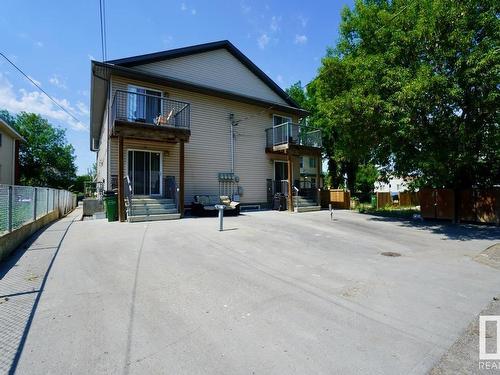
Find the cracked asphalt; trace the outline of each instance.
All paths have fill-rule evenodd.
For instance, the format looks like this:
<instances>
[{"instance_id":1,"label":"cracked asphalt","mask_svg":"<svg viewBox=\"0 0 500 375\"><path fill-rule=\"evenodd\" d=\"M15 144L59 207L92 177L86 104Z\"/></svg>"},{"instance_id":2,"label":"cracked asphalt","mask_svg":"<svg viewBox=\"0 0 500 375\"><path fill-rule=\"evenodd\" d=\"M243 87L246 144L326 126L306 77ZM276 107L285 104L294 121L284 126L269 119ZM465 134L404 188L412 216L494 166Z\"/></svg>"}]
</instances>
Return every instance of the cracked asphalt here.
<instances>
[{"instance_id":1,"label":"cracked asphalt","mask_svg":"<svg viewBox=\"0 0 500 375\"><path fill-rule=\"evenodd\" d=\"M335 211L333 222L326 211L298 214L270 211L225 218L225 231L219 233L217 218L188 218L177 221L142 223L108 223L104 221L77 221L80 210L52 225L0 267L0 372L23 374L57 373L74 374L94 373L111 374L280 374L284 373L347 374L423 374L429 372L482 310L500 293L500 270L475 260L479 253L500 240L500 228L411 221L399 221L345 211ZM381 252L400 252L400 257L382 257Z\"/></svg>"}]
</instances>

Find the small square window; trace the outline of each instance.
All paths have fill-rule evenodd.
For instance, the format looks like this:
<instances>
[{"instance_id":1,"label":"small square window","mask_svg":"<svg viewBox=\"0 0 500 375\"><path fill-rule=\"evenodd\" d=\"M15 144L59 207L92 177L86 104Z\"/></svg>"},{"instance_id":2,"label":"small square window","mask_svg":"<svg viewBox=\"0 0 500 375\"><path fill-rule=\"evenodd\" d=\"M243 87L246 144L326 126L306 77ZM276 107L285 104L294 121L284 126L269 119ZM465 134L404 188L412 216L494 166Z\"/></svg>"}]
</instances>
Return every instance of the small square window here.
<instances>
[{"instance_id":1,"label":"small square window","mask_svg":"<svg viewBox=\"0 0 500 375\"><path fill-rule=\"evenodd\" d=\"M309 159L309 167L311 168L315 168L316 166L316 159L312 157L310 158Z\"/></svg>"}]
</instances>

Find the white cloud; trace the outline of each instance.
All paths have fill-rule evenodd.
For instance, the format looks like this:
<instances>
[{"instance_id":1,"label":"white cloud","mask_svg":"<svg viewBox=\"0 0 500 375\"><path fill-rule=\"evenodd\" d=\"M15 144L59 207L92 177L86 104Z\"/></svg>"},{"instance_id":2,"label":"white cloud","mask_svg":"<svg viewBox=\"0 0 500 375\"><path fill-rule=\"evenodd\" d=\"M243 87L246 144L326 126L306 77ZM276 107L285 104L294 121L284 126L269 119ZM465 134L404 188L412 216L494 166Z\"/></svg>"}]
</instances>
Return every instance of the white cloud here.
<instances>
[{"instance_id":1,"label":"white cloud","mask_svg":"<svg viewBox=\"0 0 500 375\"><path fill-rule=\"evenodd\" d=\"M294 43L297 44L303 45L307 43L308 39L306 35L296 35L295 38Z\"/></svg>"},{"instance_id":2,"label":"white cloud","mask_svg":"<svg viewBox=\"0 0 500 375\"><path fill-rule=\"evenodd\" d=\"M89 107L88 109L87 105L80 101L79 100L76 104L76 106L81 115L88 117L90 114Z\"/></svg>"},{"instance_id":3,"label":"white cloud","mask_svg":"<svg viewBox=\"0 0 500 375\"><path fill-rule=\"evenodd\" d=\"M31 76L28 75L29 78L39 86L42 86L41 82L37 80Z\"/></svg>"},{"instance_id":4,"label":"white cloud","mask_svg":"<svg viewBox=\"0 0 500 375\"><path fill-rule=\"evenodd\" d=\"M276 80L279 85L283 86L284 82L283 76L280 74L279 73L276 77Z\"/></svg>"},{"instance_id":5,"label":"white cloud","mask_svg":"<svg viewBox=\"0 0 500 375\"><path fill-rule=\"evenodd\" d=\"M44 46L43 42L39 41L37 41L34 43L36 47L40 47L40 48Z\"/></svg>"},{"instance_id":6,"label":"white cloud","mask_svg":"<svg viewBox=\"0 0 500 375\"><path fill-rule=\"evenodd\" d=\"M38 91L28 91L24 89L18 90L18 93L15 92L12 84L0 72L0 107L14 113L23 111L36 113L51 120L55 120L63 124L67 125L72 129L78 131L88 131L88 125L74 119L69 115L57 106L45 95ZM88 117L89 112L87 107L81 102L77 103L77 108L72 107L70 102L66 99L60 99L54 98L56 102L71 113L81 116Z\"/></svg>"},{"instance_id":7,"label":"white cloud","mask_svg":"<svg viewBox=\"0 0 500 375\"><path fill-rule=\"evenodd\" d=\"M88 56L89 60L93 60L96 61L97 59L91 54L86 55Z\"/></svg>"},{"instance_id":8,"label":"white cloud","mask_svg":"<svg viewBox=\"0 0 500 375\"><path fill-rule=\"evenodd\" d=\"M269 44L270 38L267 34L268 33L262 33L257 40L257 41L259 48L263 49Z\"/></svg>"},{"instance_id":9,"label":"white cloud","mask_svg":"<svg viewBox=\"0 0 500 375\"><path fill-rule=\"evenodd\" d=\"M185 2L182 2L180 8L181 11L184 12L189 11L193 16L197 14L197 10L193 7L189 7Z\"/></svg>"},{"instance_id":10,"label":"white cloud","mask_svg":"<svg viewBox=\"0 0 500 375\"><path fill-rule=\"evenodd\" d=\"M299 17L298 15L298 19L300 24L304 29L306 27L308 22L308 18L305 17L301 15Z\"/></svg>"},{"instance_id":11,"label":"white cloud","mask_svg":"<svg viewBox=\"0 0 500 375\"><path fill-rule=\"evenodd\" d=\"M87 97L89 96L89 91L87 90L77 90L77 94L82 96Z\"/></svg>"},{"instance_id":12,"label":"white cloud","mask_svg":"<svg viewBox=\"0 0 500 375\"><path fill-rule=\"evenodd\" d=\"M242 1L240 4L240 7L243 14L247 14L252 10L251 6Z\"/></svg>"},{"instance_id":13,"label":"white cloud","mask_svg":"<svg viewBox=\"0 0 500 375\"><path fill-rule=\"evenodd\" d=\"M166 46L170 46L172 44L173 40L173 36L172 35L168 35L163 38L163 44Z\"/></svg>"},{"instance_id":14,"label":"white cloud","mask_svg":"<svg viewBox=\"0 0 500 375\"><path fill-rule=\"evenodd\" d=\"M62 78L55 74L53 74L51 78L49 80L50 83L55 86L62 89L66 89L67 88L65 80L62 79Z\"/></svg>"},{"instance_id":15,"label":"white cloud","mask_svg":"<svg viewBox=\"0 0 500 375\"><path fill-rule=\"evenodd\" d=\"M272 32L276 32L280 30L280 27L279 23L281 22L281 18L282 17L272 16L270 24L270 29Z\"/></svg>"}]
</instances>

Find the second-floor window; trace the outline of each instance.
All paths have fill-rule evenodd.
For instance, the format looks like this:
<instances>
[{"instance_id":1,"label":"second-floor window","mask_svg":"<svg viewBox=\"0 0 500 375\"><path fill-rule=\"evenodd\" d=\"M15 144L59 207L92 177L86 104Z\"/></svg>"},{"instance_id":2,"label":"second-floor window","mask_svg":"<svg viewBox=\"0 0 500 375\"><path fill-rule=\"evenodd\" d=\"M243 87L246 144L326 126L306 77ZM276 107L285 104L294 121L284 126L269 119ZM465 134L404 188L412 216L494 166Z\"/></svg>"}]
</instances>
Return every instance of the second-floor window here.
<instances>
[{"instance_id":1,"label":"second-floor window","mask_svg":"<svg viewBox=\"0 0 500 375\"><path fill-rule=\"evenodd\" d=\"M309 159L309 167L312 168L316 168L316 159L312 157L310 158Z\"/></svg>"},{"instance_id":2,"label":"second-floor window","mask_svg":"<svg viewBox=\"0 0 500 375\"><path fill-rule=\"evenodd\" d=\"M162 92L156 90L133 86L129 86L128 113L128 118L132 121L148 123L152 124L157 116L160 115L162 110L161 103Z\"/></svg>"}]
</instances>

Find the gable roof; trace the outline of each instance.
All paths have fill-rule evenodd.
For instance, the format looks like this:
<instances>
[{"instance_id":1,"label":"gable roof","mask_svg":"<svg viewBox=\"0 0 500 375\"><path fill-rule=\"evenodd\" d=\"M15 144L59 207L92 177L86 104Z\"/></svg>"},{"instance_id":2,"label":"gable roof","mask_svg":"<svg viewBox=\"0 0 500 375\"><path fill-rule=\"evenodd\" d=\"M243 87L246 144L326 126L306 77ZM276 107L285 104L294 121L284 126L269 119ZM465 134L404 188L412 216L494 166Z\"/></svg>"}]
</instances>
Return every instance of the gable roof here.
<instances>
[{"instance_id":1,"label":"gable roof","mask_svg":"<svg viewBox=\"0 0 500 375\"><path fill-rule=\"evenodd\" d=\"M17 139L24 141L24 139L14 128L10 126L7 122L0 118L0 130L3 130L7 132L12 138Z\"/></svg>"},{"instance_id":2,"label":"gable roof","mask_svg":"<svg viewBox=\"0 0 500 375\"><path fill-rule=\"evenodd\" d=\"M227 40L213 42L159 52L118 59L108 61L107 63L123 67L132 68L138 65L142 65L192 55L221 49L225 49L268 86L274 92L286 102L290 107L299 108L301 107L282 89L270 78L248 58L231 43Z\"/></svg>"}]
</instances>

